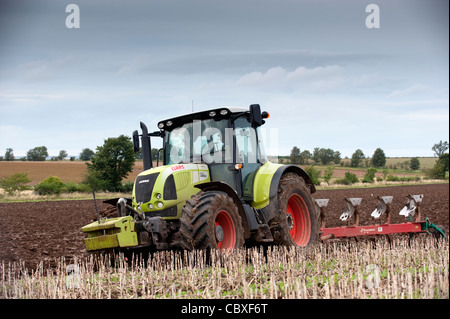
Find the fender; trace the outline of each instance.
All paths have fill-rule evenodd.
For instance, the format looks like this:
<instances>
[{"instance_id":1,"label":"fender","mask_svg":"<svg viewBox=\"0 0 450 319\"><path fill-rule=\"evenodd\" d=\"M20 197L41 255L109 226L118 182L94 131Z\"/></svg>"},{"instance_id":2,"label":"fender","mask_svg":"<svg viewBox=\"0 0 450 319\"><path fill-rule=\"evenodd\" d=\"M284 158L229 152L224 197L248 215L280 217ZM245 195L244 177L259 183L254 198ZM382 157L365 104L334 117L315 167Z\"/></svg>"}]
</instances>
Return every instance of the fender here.
<instances>
[{"instance_id":1,"label":"fender","mask_svg":"<svg viewBox=\"0 0 450 319\"><path fill-rule=\"evenodd\" d=\"M279 168L278 168L274 175L271 183L270 192L270 198L271 198L277 195L278 190L278 186L282 176L286 173L292 172L295 173L304 179L306 185L310 190L311 194L315 193L316 189L312 180L306 171L304 170L300 167L296 165L285 165Z\"/></svg>"},{"instance_id":2,"label":"fender","mask_svg":"<svg viewBox=\"0 0 450 319\"><path fill-rule=\"evenodd\" d=\"M221 191L225 193L231 197L238 208L238 212L241 217L242 221L242 225L244 229L244 238L246 239L250 238L250 231L248 219L243 204L238 195L233 188L226 183L218 181L211 181L213 182L208 182L200 184L195 185L195 187L203 191ZM256 220L253 214L254 221L256 224ZM253 216L249 216L250 218Z\"/></svg>"},{"instance_id":3,"label":"fender","mask_svg":"<svg viewBox=\"0 0 450 319\"><path fill-rule=\"evenodd\" d=\"M302 177L312 193L316 192L316 189L309 175L300 167L296 165L290 165L274 164L270 162L266 162L257 172L255 178L252 206L256 209L261 209L269 205L269 203L276 198L278 191L278 186L282 176L289 172L293 172Z\"/></svg>"}]
</instances>

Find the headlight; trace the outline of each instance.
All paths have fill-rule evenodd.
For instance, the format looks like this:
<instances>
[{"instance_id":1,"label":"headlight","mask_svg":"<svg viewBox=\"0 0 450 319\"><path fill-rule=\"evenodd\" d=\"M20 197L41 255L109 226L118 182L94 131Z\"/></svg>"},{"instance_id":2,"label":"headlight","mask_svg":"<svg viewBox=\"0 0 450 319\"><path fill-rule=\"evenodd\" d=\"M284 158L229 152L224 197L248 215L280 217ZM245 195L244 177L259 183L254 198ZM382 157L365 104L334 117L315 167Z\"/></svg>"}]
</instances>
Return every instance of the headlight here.
<instances>
[{"instance_id":1,"label":"headlight","mask_svg":"<svg viewBox=\"0 0 450 319\"><path fill-rule=\"evenodd\" d=\"M164 204L161 202L157 202L157 207L161 209L162 208L164 207Z\"/></svg>"},{"instance_id":2,"label":"headlight","mask_svg":"<svg viewBox=\"0 0 450 319\"><path fill-rule=\"evenodd\" d=\"M157 199L161 199L162 197L163 196L159 193L157 193L156 196Z\"/></svg>"}]
</instances>

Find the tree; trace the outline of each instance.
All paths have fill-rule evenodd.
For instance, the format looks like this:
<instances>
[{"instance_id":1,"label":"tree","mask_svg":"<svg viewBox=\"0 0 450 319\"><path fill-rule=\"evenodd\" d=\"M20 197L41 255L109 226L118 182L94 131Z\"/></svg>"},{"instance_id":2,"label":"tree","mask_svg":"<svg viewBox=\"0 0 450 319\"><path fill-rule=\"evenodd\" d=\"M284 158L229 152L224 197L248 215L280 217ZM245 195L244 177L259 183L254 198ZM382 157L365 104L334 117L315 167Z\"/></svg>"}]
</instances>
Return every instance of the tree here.
<instances>
[{"instance_id":1,"label":"tree","mask_svg":"<svg viewBox=\"0 0 450 319\"><path fill-rule=\"evenodd\" d=\"M98 172L97 176L100 176L101 181L107 191L117 191L121 189L121 182L132 170L135 160L133 148L133 144L130 138L121 134L118 138L109 138L105 140L103 145L96 148L97 152L91 157L91 163L86 163L89 172L93 171Z\"/></svg>"},{"instance_id":2,"label":"tree","mask_svg":"<svg viewBox=\"0 0 450 319\"><path fill-rule=\"evenodd\" d=\"M300 153L300 164L307 164L309 159L311 159L312 155L310 151L306 150L305 150Z\"/></svg>"},{"instance_id":3,"label":"tree","mask_svg":"<svg viewBox=\"0 0 450 319\"><path fill-rule=\"evenodd\" d=\"M386 157L384 152L381 148L377 148L374 153L372 157L372 165L375 167L384 167L386 163Z\"/></svg>"},{"instance_id":4,"label":"tree","mask_svg":"<svg viewBox=\"0 0 450 319\"><path fill-rule=\"evenodd\" d=\"M290 156L290 160L291 164L300 164L301 159L300 154L300 149L298 147L294 146L291 151Z\"/></svg>"},{"instance_id":5,"label":"tree","mask_svg":"<svg viewBox=\"0 0 450 319\"><path fill-rule=\"evenodd\" d=\"M312 157L311 157L314 162L315 163L319 163L320 161L320 149L321 148L317 147L315 148L314 149L312 155Z\"/></svg>"},{"instance_id":6,"label":"tree","mask_svg":"<svg viewBox=\"0 0 450 319\"><path fill-rule=\"evenodd\" d=\"M315 168L314 165L308 166L305 170L311 179L315 186L316 185L320 185L321 170Z\"/></svg>"},{"instance_id":7,"label":"tree","mask_svg":"<svg viewBox=\"0 0 450 319\"><path fill-rule=\"evenodd\" d=\"M361 162L364 158L365 155L364 154L362 150L358 149L352 154L351 163L351 167L359 167Z\"/></svg>"},{"instance_id":8,"label":"tree","mask_svg":"<svg viewBox=\"0 0 450 319\"><path fill-rule=\"evenodd\" d=\"M428 178L435 179L445 179L445 164L442 162L438 160L433 167L433 168L426 170L426 175Z\"/></svg>"},{"instance_id":9,"label":"tree","mask_svg":"<svg viewBox=\"0 0 450 319\"><path fill-rule=\"evenodd\" d=\"M444 172L449 171L449 153L444 153L439 156L438 162L442 164L444 168Z\"/></svg>"},{"instance_id":10,"label":"tree","mask_svg":"<svg viewBox=\"0 0 450 319\"><path fill-rule=\"evenodd\" d=\"M337 165L339 165L341 161L341 153L339 151L335 151L333 157L333 162Z\"/></svg>"},{"instance_id":11,"label":"tree","mask_svg":"<svg viewBox=\"0 0 450 319\"><path fill-rule=\"evenodd\" d=\"M80 160L87 161L89 161L94 154L94 153L95 152L88 148L84 148L79 155Z\"/></svg>"},{"instance_id":12,"label":"tree","mask_svg":"<svg viewBox=\"0 0 450 319\"><path fill-rule=\"evenodd\" d=\"M320 164L326 165L335 160L335 153L332 149L328 148L327 149L323 148L314 148L313 155L312 157L315 163L322 163Z\"/></svg>"},{"instance_id":13,"label":"tree","mask_svg":"<svg viewBox=\"0 0 450 319\"><path fill-rule=\"evenodd\" d=\"M68 154L65 150L61 150L59 153L58 160L63 160L66 156L67 158Z\"/></svg>"},{"instance_id":14,"label":"tree","mask_svg":"<svg viewBox=\"0 0 450 319\"><path fill-rule=\"evenodd\" d=\"M64 183L57 177L55 176L51 176L46 179L34 187L34 190L40 195L50 195L54 194L58 195L62 192L64 187Z\"/></svg>"},{"instance_id":15,"label":"tree","mask_svg":"<svg viewBox=\"0 0 450 319\"><path fill-rule=\"evenodd\" d=\"M449 149L449 144L446 140L444 143L441 139L440 142L436 144L433 145L432 149L435 153L435 157L439 157L443 154L444 154L447 149Z\"/></svg>"},{"instance_id":16,"label":"tree","mask_svg":"<svg viewBox=\"0 0 450 319\"><path fill-rule=\"evenodd\" d=\"M29 189L29 186L25 185L28 183L32 181L28 178L27 173L16 173L8 177L0 178L0 187L4 189L9 195L14 195L12 194L16 191L20 191Z\"/></svg>"},{"instance_id":17,"label":"tree","mask_svg":"<svg viewBox=\"0 0 450 319\"><path fill-rule=\"evenodd\" d=\"M413 170L419 170L420 168L420 162L418 158L416 157L414 157L410 159L410 169Z\"/></svg>"},{"instance_id":18,"label":"tree","mask_svg":"<svg viewBox=\"0 0 450 319\"><path fill-rule=\"evenodd\" d=\"M327 149L321 148L319 153L319 157L321 162L323 165L327 165L328 164L334 160L335 153L332 149L328 148Z\"/></svg>"},{"instance_id":19,"label":"tree","mask_svg":"<svg viewBox=\"0 0 450 319\"><path fill-rule=\"evenodd\" d=\"M5 153L4 160L7 161L13 161L15 157L14 158L13 149L11 148L7 148Z\"/></svg>"},{"instance_id":20,"label":"tree","mask_svg":"<svg viewBox=\"0 0 450 319\"><path fill-rule=\"evenodd\" d=\"M373 183L375 178L375 174L377 171L377 169L373 167L370 167L367 169L362 181L364 183Z\"/></svg>"},{"instance_id":21,"label":"tree","mask_svg":"<svg viewBox=\"0 0 450 319\"><path fill-rule=\"evenodd\" d=\"M47 148L44 146L39 146L41 147L36 147L32 149L29 150L26 155L28 161L45 161L45 160L48 156Z\"/></svg>"},{"instance_id":22,"label":"tree","mask_svg":"<svg viewBox=\"0 0 450 319\"><path fill-rule=\"evenodd\" d=\"M323 178L326 183L329 184L334 172L334 167L332 166L327 166L324 172Z\"/></svg>"}]
</instances>

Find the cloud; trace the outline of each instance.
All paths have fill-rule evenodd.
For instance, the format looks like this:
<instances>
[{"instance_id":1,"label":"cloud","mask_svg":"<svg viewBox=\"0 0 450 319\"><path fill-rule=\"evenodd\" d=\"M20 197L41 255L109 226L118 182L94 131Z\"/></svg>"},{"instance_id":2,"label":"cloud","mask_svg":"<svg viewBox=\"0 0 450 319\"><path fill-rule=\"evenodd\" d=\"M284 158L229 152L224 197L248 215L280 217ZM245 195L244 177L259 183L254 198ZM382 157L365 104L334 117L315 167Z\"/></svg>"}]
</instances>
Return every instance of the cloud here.
<instances>
[{"instance_id":1,"label":"cloud","mask_svg":"<svg viewBox=\"0 0 450 319\"><path fill-rule=\"evenodd\" d=\"M343 83L343 74L344 68L337 65L330 65L326 66L320 66L312 68L301 66L293 71L289 71L279 66L271 68L265 72L253 72L245 74L235 82L235 86L269 86L274 87L297 88L301 87L319 91L322 90L335 88Z\"/></svg>"},{"instance_id":2,"label":"cloud","mask_svg":"<svg viewBox=\"0 0 450 319\"><path fill-rule=\"evenodd\" d=\"M72 56L67 56L59 59L44 61L34 61L26 63L18 67L18 71L22 78L23 79L28 82L44 81L51 80L55 79L63 75L72 64L76 62L76 58Z\"/></svg>"},{"instance_id":3,"label":"cloud","mask_svg":"<svg viewBox=\"0 0 450 319\"><path fill-rule=\"evenodd\" d=\"M121 67L120 68L117 73L120 75L133 74L140 73L145 70L151 67L151 56L147 54L143 54L145 55L140 55L135 57L131 62L127 63Z\"/></svg>"},{"instance_id":4,"label":"cloud","mask_svg":"<svg viewBox=\"0 0 450 319\"><path fill-rule=\"evenodd\" d=\"M285 80L288 73L284 68L279 67L275 67L270 69L265 73L259 72L254 72L248 73L241 77L236 83L236 85L255 85L268 84L272 84L276 82Z\"/></svg>"},{"instance_id":5,"label":"cloud","mask_svg":"<svg viewBox=\"0 0 450 319\"><path fill-rule=\"evenodd\" d=\"M391 92L388 96L390 98L394 98L408 96L419 94L428 93L433 89L429 85L416 84L412 86L405 89L398 89Z\"/></svg>"}]
</instances>

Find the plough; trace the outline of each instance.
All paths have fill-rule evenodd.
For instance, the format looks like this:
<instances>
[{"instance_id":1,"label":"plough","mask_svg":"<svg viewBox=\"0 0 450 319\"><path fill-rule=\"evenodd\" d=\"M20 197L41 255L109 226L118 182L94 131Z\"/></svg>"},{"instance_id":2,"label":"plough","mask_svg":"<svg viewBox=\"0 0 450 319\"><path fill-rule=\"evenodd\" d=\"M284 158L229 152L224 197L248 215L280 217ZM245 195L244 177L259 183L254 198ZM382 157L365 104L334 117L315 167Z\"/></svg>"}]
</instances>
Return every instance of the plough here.
<instances>
[{"instance_id":1,"label":"plough","mask_svg":"<svg viewBox=\"0 0 450 319\"><path fill-rule=\"evenodd\" d=\"M397 233L407 233L411 234L420 233L425 233L430 234L430 231L438 236L447 237L443 229L430 222L428 218L421 220L421 214L420 205L424 195L407 195L407 202L398 214L408 219L408 222L396 224L391 224L391 216L390 205L393 200L393 196L377 196L377 205L370 215L375 219L379 219L385 215L385 222L373 225L359 225L360 221L360 216L359 207L363 198L345 198L345 205L344 210L340 217L340 220L349 223L352 218L354 224L346 226L326 228L326 209L329 199L315 199L316 204L320 210L320 214L322 222L320 229L320 238L322 241L335 238L357 238L361 236L386 235L391 239L391 235Z\"/></svg>"}]
</instances>

